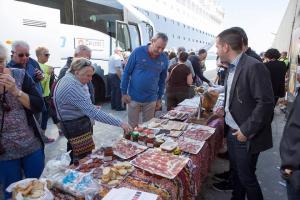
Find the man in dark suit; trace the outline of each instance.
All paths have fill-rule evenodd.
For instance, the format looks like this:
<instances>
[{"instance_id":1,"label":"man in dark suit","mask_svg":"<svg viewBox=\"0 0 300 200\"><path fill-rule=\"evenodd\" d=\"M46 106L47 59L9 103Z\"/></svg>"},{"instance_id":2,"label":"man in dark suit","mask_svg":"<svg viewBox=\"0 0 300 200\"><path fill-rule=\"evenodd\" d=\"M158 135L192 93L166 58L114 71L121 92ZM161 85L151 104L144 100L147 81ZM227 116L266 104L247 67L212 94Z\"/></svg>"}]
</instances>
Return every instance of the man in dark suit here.
<instances>
[{"instance_id":1,"label":"man in dark suit","mask_svg":"<svg viewBox=\"0 0 300 200\"><path fill-rule=\"evenodd\" d=\"M216 174L214 175L214 179L218 180L221 182L214 183L212 186L215 190L220 191L232 191L233 187L231 174L230 171L230 170L222 173ZM249 56L254 58L261 62L263 62L262 61L259 55L257 55L255 51L254 51L249 47L248 46L248 38L246 32L240 27L232 27L231 29L235 30L239 32L241 37L242 37L243 46L242 48L244 53ZM218 154L221 158L227 155L228 155L228 151L222 154Z\"/></svg>"},{"instance_id":2,"label":"man in dark suit","mask_svg":"<svg viewBox=\"0 0 300 200\"><path fill-rule=\"evenodd\" d=\"M225 134L227 134L227 141L230 163L232 170L233 182L234 186L232 200L242 200L247 196L248 200L261 200L263 197L255 172L259 153L272 147L271 120L273 112L274 101L270 75L264 64L253 58L246 55L243 51L243 39L239 32L233 28L222 31L218 36L216 41L217 53L223 63L230 63L227 75L225 81Z\"/></svg>"},{"instance_id":3,"label":"man in dark suit","mask_svg":"<svg viewBox=\"0 0 300 200\"><path fill-rule=\"evenodd\" d=\"M300 88L298 88L296 98L293 104L293 106L289 114L284 130L280 144L281 169L283 176L287 182L287 194L289 200L300 200L300 119ZM297 80L300 84L300 66L298 66L297 73Z\"/></svg>"}]
</instances>

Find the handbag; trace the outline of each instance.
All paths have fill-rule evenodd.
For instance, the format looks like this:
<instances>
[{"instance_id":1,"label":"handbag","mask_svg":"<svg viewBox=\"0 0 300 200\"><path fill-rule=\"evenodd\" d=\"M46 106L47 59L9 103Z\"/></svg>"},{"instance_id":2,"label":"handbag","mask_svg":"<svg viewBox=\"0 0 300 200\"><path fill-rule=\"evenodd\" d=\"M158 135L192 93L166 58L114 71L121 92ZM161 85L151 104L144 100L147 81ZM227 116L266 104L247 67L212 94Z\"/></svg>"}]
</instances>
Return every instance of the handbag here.
<instances>
[{"instance_id":1,"label":"handbag","mask_svg":"<svg viewBox=\"0 0 300 200\"><path fill-rule=\"evenodd\" d=\"M81 117L76 119L68 120L63 120L63 119L59 112L56 100L54 100L57 112L60 118L64 134L71 146L72 150L72 155L76 157L77 158L81 158L92 152L93 149L95 149L95 144L93 140L92 133L92 126L90 118L86 116ZM61 82L59 81L56 86L56 89L59 84Z\"/></svg>"},{"instance_id":2,"label":"handbag","mask_svg":"<svg viewBox=\"0 0 300 200\"><path fill-rule=\"evenodd\" d=\"M72 154L77 157L81 157L87 155L85 154L91 153L95 146L92 136L92 126L89 117L85 116L79 118L71 120L61 121L63 126L62 127L66 137L72 148Z\"/></svg>"}]
</instances>

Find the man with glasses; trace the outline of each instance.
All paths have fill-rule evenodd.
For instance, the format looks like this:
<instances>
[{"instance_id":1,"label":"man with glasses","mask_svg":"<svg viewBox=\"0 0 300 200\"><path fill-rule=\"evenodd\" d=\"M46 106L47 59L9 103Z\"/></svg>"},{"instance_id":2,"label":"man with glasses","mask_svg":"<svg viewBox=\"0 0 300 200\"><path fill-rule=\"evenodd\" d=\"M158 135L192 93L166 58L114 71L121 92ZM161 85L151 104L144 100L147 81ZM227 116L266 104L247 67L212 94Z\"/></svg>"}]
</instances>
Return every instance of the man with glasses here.
<instances>
[{"instance_id":1,"label":"man with glasses","mask_svg":"<svg viewBox=\"0 0 300 200\"><path fill-rule=\"evenodd\" d=\"M44 76L38 62L31 58L30 59L29 49L30 49L28 44L24 41L18 40L20 41L14 41L12 45L11 56L11 61L7 64L9 68L14 68L25 69L28 74L33 80L35 84L35 86L40 95L42 96L43 92L42 87L40 81L43 80Z\"/></svg>"}]
</instances>

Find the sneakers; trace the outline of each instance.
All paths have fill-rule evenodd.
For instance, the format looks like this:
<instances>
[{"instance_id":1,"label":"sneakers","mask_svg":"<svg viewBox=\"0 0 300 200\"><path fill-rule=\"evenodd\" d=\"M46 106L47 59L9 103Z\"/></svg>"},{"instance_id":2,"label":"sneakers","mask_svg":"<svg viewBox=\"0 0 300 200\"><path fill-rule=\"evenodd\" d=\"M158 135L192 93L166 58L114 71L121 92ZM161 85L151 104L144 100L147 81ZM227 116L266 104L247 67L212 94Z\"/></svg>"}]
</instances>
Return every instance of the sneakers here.
<instances>
[{"instance_id":1,"label":"sneakers","mask_svg":"<svg viewBox=\"0 0 300 200\"><path fill-rule=\"evenodd\" d=\"M215 174L213 178L218 181L228 181L228 180L230 176L230 171L225 171L225 172L217 174Z\"/></svg>"},{"instance_id":2,"label":"sneakers","mask_svg":"<svg viewBox=\"0 0 300 200\"><path fill-rule=\"evenodd\" d=\"M214 183L212 186L213 189L217 191L224 192L231 192L233 191L233 187L231 183L228 181L222 181L218 183Z\"/></svg>"}]
</instances>

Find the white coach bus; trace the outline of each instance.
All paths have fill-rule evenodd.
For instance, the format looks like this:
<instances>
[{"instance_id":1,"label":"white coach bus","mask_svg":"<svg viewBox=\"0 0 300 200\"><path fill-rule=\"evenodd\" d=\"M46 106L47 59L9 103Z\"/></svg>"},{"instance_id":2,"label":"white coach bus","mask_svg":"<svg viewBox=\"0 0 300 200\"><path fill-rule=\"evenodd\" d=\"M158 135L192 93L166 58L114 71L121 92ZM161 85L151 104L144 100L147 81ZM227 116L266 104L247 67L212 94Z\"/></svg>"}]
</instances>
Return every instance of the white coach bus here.
<instances>
[{"instance_id":1,"label":"white coach bus","mask_svg":"<svg viewBox=\"0 0 300 200\"><path fill-rule=\"evenodd\" d=\"M0 0L0 6L1 10L0 15L1 32L0 37L0 43L4 44L10 51L11 43L16 40L23 40L29 43L31 56L35 59L35 49L40 46L44 46L48 48L51 55L48 63L54 67L59 68L64 66L68 57L73 56L75 47L80 44L84 44L88 46L92 49L92 62L97 64L96 69L96 73L93 78L95 90L96 103L102 100L109 95L109 89L106 83L106 75L108 72L108 59L117 45L128 52L139 46L148 43L150 39L153 35L154 29L152 22L139 11L124 0ZM56 72L60 71L57 68Z\"/></svg>"}]
</instances>

